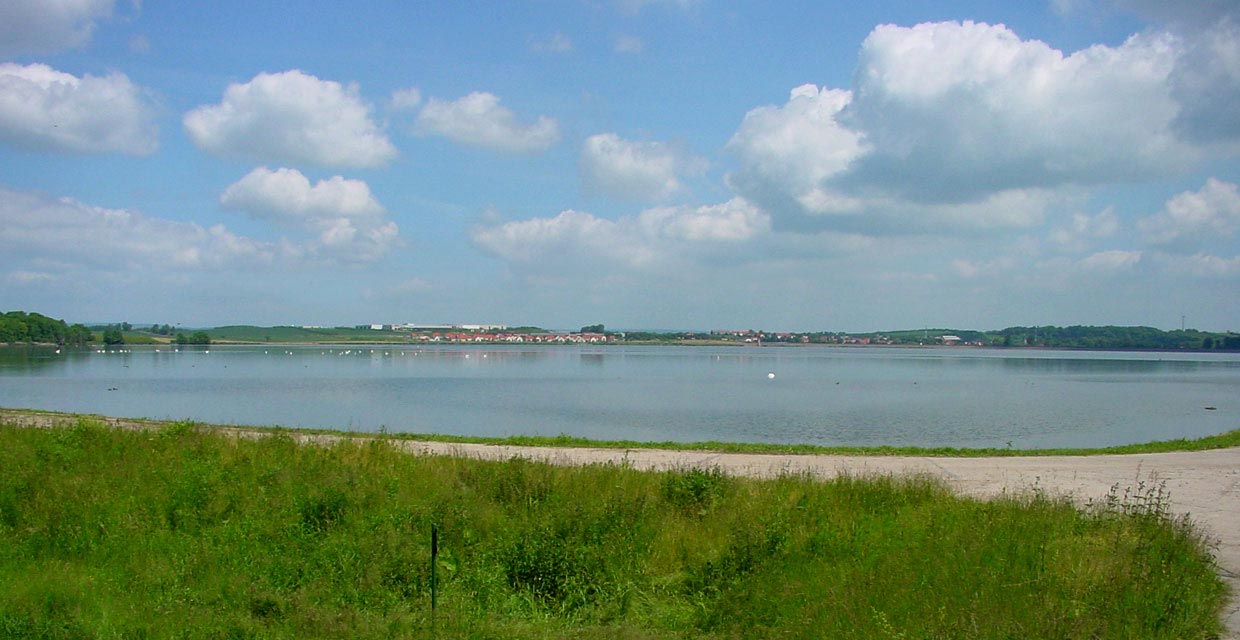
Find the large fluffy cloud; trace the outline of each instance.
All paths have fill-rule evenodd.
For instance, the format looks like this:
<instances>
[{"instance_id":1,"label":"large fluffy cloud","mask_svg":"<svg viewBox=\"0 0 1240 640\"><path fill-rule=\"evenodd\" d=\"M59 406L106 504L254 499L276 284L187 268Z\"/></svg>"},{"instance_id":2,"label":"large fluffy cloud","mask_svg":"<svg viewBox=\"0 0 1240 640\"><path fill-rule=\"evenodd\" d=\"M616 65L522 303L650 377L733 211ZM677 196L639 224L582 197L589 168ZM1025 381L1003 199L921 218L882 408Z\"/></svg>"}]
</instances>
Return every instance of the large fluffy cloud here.
<instances>
[{"instance_id":1,"label":"large fluffy cloud","mask_svg":"<svg viewBox=\"0 0 1240 640\"><path fill-rule=\"evenodd\" d=\"M0 187L0 259L0 267L15 273L40 274L49 278L56 274L83 271L144 271L241 269L263 267L301 257L296 247L261 241L234 234L221 225L205 228L196 224L151 217L132 211L94 207L66 198L56 198Z\"/></svg>"},{"instance_id":2,"label":"large fluffy cloud","mask_svg":"<svg viewBox=\"0 0 1240 640\"><path fill-rule=\"evenodd\" d=\"M335 176L312 185L308 178L295 169L281 168L274 171L260 166L226 189L219 201L226 208L245 212L255 217L273 221L286 227L310 232L316 235L316 249L348 261L369 261L380 257L399 241L397 224L386 219L386 211L372 195L366 182Z\"/></svg>"},{"instance_id":3,"label":"large fluffy cloud","mask_svg":"<svg viewBox=\"0 0 1240 640\"><path fill-rule=\"evenodd\" d=\"M1173 244L1185 240L1203 240L1222 237L1230 237L1240 231L1240 192L1235 184L1210 177L1200 190L1180 193L1168 200L1161 212L1140 222L1140 227L1149 242L1159 245Z\"/></svg>"},{"instance_id":4,"label":"large fluffy cloud","mask_svg":"<svg viewBox=\"0 0 1240 640\"><path fill-rule=\"evenodd\" d=\"M612 132L592 135L583 142L579 165L583 187L587 192L600 194L621 200L646 201L664 200L682 191L684 187L679 177L681 172L698 173L704 168L700 160L683 157L667 144L656 142L640 142L625 140Z\"/></svg>"},{"instance_id":5,"label":"large fluffy cloud","mask_svg":"<svg viewBox=\"0 0 1240 640\"><path fill-rule=\"evenodd\" d=\"M142 91L123 74L115 73L102 77L87 75L80 78L42 64L21 65L6 63L0 65L0 141L29 150L86 153L113 152L144 154L153 152L157 146L157 128L154 122L154 110Z\"/></svg>"},{"instance_id":6,"label":"large fluffy cloud","mask_svg":"<svg viewBox=\"0 0 1240 640\"><path fill-rule=\"evenodd\" d=\"M1178 61L1172 76L1172 82L1181 110L1175 122L1186 137L1205 145L1223 143L1233 145L1240 143L1240 24L1232 17L1225 17L1198 33L1194 33L1185 38L1187 49Z\"/></svg>"},{"instance_id":7,"label":"large fluffy cloud","mask_svg":"<svg viewBox=\"0 0 1240 640\"><path fill-rule=\"evenodd\" d=\"M532 153L546 150L559 139L558 123L548 116L539 116L537 120L528 124L521 123L514 112L500 104L500 99L491 93L475 92L454 101L446 101L432 97L419 113L415 130L422 134L440 135L463 144L514 153Z\"/></svg>"},{"instance_id":8,"label":"large fluffy cloud","mask_svg":"<svg viewBox=\"0 0 1240 640\"><path fill-rule=\"evenodd\" d=\"M839 113L850 103L851 95L849 91L820 89L812 84L794 88L784 107L767 106L756 108L747 113L740 127L729 143L729 148L738 154L744 163L742 171L730 177L734 186L776 211L797 210L842 213L860 210L862 203L858 199L829 192L826 184L827 180L846 171L865 150L861 134L842 125L838 120Z\"/></svg>"},{"instance_id":9,"label":"large fluffy cloud","mask_svg":"<svg viewBox=\"0 0 1240 640\"><path fill-rule=\"evenodd\" d=\"M1182 50L1175 38L1165 34L1137 34L1118 47L1096 46L1067 55L1039 41L1023 40L1004 26L950 22L901 27L887 25L876 28L864 41L854 87L847 91L804 86L794 90L786 105L762 107L749 112L729 146L742 162L729 181L742 194L772 211L780 225L868 225L864 222L840 222L841 217L861 216L889 230L898 219L915 227L944 222L935 212L961 204L975 205L999 198L1043 199L1057 190L1160 175L1190 166L1202 153L1176 135L1175 121L1181 109L1174 97L1170 77ZM1001 208L979 207L980 221L992 226L1006 214Z\"/></svg>"},{"instance_id":10,"label":"large fluffy cloud","mask_svg":"<svg viewBox=\"0 0 1240 640\"><path fill-rule=\"evenodd\" d=\"M86 44L92 33L97 19L110 17L115 0L7 0L0 4L0 58L29 53L49 53Z\"/></svg>"},{"instance_id":11,"label":"large fluffy cloud","mask_svg":"<svg viewBox=\"0 0 1240 640\"><path fill-rule=\"evenodd\" d=\"M372 167L384 165L396 156L396 149L372 119L370 106L361 99L356 86L345 86L295 70L278 73L261 73L246 83L229 85L220 104L200 107L186 114L183 120L187 132L198 146L213 153L273 162L331 167Z\"/></svg>"},{"instance_id":12,"label":"large fluffy cloud","mask_svg":"<svg viewBox=\"0 0 1240 640\"><path fill-rule=\"evenodd\" d=\"M861 184L896 185L910 199L960 200L962 195L1006 189L1100 182L1146 176L1176 168L1191 151L1176 140L1169 127L1178 112L1167 82L1178 52L1173 39L1159 35L1138 35L1116 48L1097 46L1066 55L1039 41L1024 41L1006 27L967 22L923 24L910 28L880 25L863 42L854 98L843 117L850 126L863 132L872 149L854 170Z\"/></svg>"},{"instance_id":13,"label":"large fluffy cloud","mask_svg":"<svg viewBox=\"0 0 1240 640\"><path fill-rule=\"evenodd\" d=\"M765 214L743 199L735 199L719 205L696 207L662 207L645 210L636 216L613 221L570 209L550 218L537 218L476 228L472 234L473 242L488 252L532 271L562 269L567 266L585 267L592 272L597 268L644 270L669 267L691 257L735 250L737 245L760 236L769 230L769 222Z\"/></svg>"}]
</instances>

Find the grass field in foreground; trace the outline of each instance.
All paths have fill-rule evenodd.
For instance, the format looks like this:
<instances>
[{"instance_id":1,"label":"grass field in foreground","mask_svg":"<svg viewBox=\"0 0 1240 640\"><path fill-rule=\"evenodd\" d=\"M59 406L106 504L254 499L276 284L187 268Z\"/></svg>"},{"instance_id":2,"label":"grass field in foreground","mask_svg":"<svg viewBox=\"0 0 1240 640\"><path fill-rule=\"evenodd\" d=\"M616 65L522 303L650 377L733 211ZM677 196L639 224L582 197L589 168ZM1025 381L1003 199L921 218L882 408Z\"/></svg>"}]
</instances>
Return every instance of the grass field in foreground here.
<instances>
[{"instance_id":1,"label":"grass field in foreground","mask_svg":"<svg viewBox=\"0 0 1240 640\"><path fill-rule=\"evenodd\" d=\"M558 467L522 460L499 462L403 455L383 440L345 441L330 447L300 446L281 433L255 440L232 438L184 424L148 431L111 430L84 420L68 428L32 429L0 424L0 638L341 638L460 637L713 638L762 637L900 638L1215 638L1224 590L1205 545L1189 521L1169 517L1160 487L1137 487L1084 510L1037 493L988 501L961 498L925 478L846 478L825 482L794 475L765 481L729 477L714 469L651 473L616 466ZM437 611L431 612L430 532L441 528Z\"/></svg>"}]
</instances>

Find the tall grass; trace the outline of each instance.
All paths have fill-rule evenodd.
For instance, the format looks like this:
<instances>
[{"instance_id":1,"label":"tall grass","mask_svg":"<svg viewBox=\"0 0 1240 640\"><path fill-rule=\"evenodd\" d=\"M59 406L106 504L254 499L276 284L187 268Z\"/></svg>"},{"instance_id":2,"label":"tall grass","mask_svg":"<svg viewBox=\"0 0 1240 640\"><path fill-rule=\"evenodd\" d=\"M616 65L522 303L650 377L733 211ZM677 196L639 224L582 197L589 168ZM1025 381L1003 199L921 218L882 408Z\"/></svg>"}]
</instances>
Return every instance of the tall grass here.
<instances>
[{"instance_id":1,"label":"tall grass","mask_svg":"<svg viewBox=\"0 0 1240 640\"><path fill-rule=\"evenodd\" d=\"M280 433L252 441L229 438L184 425L157 431L124 432L81 423L69 429L0 428L0 638L221 638L580 637L593 638L1215 638L1224 591L1203 538L1188 521L1170 516L1161 487L1136 486L1086 509L1036 493L992 501L964 500L927 478L847 477L828 482L793 475L765 481L734 478L709 468L650 474L614 465L568 468L517 459L499 462L404 455L382 440L302 447ZM440 526L438 609L431 615L430 530Z\"/></svg>"}]
</instances>

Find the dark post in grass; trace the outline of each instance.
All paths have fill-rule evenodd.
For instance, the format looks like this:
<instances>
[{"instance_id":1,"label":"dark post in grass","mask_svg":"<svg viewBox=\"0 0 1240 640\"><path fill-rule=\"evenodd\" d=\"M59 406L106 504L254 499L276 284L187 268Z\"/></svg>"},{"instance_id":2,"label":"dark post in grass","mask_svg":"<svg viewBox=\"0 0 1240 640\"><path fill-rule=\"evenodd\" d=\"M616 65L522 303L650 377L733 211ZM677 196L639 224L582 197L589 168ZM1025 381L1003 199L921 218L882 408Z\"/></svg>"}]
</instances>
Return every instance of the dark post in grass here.
<instances>
[{"instance_id":1,"label":"dark post in grass","mask_svg":"<svg viewBox=\"0 0 1240 640\"><path fill-rule=\"evenodd\" d=\"M431 533L431 593L432 625L434 621L434 616L437 605L437 590L438 586L437 573L438 537L439 532L437 524L432 524Z\"/></svg>"}]
</instances>

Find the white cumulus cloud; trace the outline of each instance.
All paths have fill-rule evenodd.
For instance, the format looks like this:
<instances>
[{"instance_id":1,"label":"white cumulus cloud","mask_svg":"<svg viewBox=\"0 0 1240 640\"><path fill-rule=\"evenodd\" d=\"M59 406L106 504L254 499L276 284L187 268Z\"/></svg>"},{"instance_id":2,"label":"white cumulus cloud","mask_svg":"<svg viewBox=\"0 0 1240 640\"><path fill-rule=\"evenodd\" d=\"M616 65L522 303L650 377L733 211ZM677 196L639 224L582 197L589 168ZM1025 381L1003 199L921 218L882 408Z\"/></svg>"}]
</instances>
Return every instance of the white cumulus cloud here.
<instances>
[{"instance_id":1,"label":"white cumulus cloud","mask_svg":"<svg viewBox=\"0 0 1240 640\"><path fill-rule=\"evenodd\" d=\"M111 16L115 0L6 0L0 3L0 58L29 53L50 53L83 45L89 40L97 21Z\"/></svg>"},{"instance_id":2,"label":"white cumulus cloud","mask_svg":"<svg viewBox=\"0 0 1240 640\"><path fill-rule=\"evenodd\" d=\"M623 139L613 133L603 133L591 136L584 141L581 152L579 166L583 186L587 192L601 194L621 200L646 201L664 200L682 191L684 187L679 178L680 172L701 173L703 162L692 158L684 158L668 145L657 142L636 142Z\"/></svg>"},{"instance_id":3,"label":"white cumulus cloud","mask_svg":"<svg viewBox=\"0 0 1240 640\"><path fill-rule=\"evenodd\" d=\"M765 106L751 110L727 146L744 161L743 171L731 177L734 184L743 193L758 195L759 201L776 202L779 209L799 208L817 214L856 212L862 204L858 199L828 192L824 181L845 171L867 150L861 134L841 124L837 116L851 102L851 92L821 88L811 85L804 85L793 89L788 101L783 107Z\"/></svg>"},{"instance_id":4,"label":"white cumulus cloud","mask_svg":"<svg viewBox=\"0 0 1240 640\"><path fill-rule=\"evenodd\" d=\"M328 167L374 167L386 164L398 155L396 149L371 117L371 107L361 99L356 85L346 86L295 70L278 73L261 73L246 83L229 85L220 104L202 106L185 114L183 123L192 140L201 148L216 154L283 163L299 163Z\"/></svg>"},{"instance_id":5,"label":"white cumulus cloud","mask_svg":"<svg viewBox=\"0 0 1240 640\"><path fill-rule=\"evenodd\" d=\"M1174 274L1181 274L1201 278L1224 279L1240 276L1240 255L1228 258L1212 255L1205 252L1199 252L1189 256L1163 256L1167 270Z\"/></svg>"},{"instance_id":6,"label":"white cumulus cloud","mask_svg":"<svg viewBox=\"0 0 1240 640\"><path fill-rule=\"evenodd\" d=\"M1211 177L1200 190L1181 193L1169 199L1161 212L1139 222L1139 227L1145 234L1148 241L1154 244L1168 244L1183 240L1202 239L1211 236L1230 237L1240 230L1240 192L1235 184Z\"/></svg>"},{"instance_id":7,"label":"white cumulus cloud","mask_svg":"<svg viewBox=\"0 0 1240 640\"><path fill-rule=\"evenodd\" d=\"M553 217L523 220L476 228L472 234L473 242L486 251L529 270L552 270L570 268L618 268L622 270L648 270L686 263L696 257L708 257L716 252L726 252L737 245L769 232L769 221L764 213L744 200L734 199L719 205L695 207L660 207L646 210L637 215L613 221L575 210L566 210Z\"/></svg>"},{"instance_id":8,"label":"white cumulus cloud","mask_svg":"<svg viewBox=\"0 0 1240 640\"><path fill-rule=\"evenodd\" d=\"M47 273L50 269L30 270L26 265L51 264L58 271L94 270L111 271L140 270L216 270L258 268L298 258L297 248L235 235L220 224L207 228L196 224L151 217L138 212L90 206L68 198L56 198L0 187L0 257L0 267L15 267L17 272Z\"/></svg>"},{"instance_id":9,"label":"white cumulus cloud","mask_svg":"<svg viewBox=\"0 0 1240 640\"><path fill-rule=\"evenodd\" d=\"M115 73L102 77L86 75L80 78L42 64L23 65L0 63L0 141L28 150L85 153L116 152L134 154L150 154L158 146L158 131L154 121L155 110L141 89L135 85L123 74Z\"/></svg>"},{"instance_id":10,"label":"white cumulus cloud","mask_svg":"<svg viewBox=\"0 0 1240 640\"><path fill-rule=\"evenodd\" d=\"M970 22L943 22L904 27L885 25L875 28L863 43L854 84L849 90L804 86L794 89L786 104L751 109L728 145L742 163L728 182L738 193L770 211L781 227L837 228L887 234L903 225L1023 226L1040 219L1036 208L1016 218L984 203L1013 200L1049 202L1058 194L1084 187L1181 171L1203 157L1202 150L1178 137L1176 119L1181 109L1173 94L1171 75L1183 50L1177 38L1165 33L1142 33L1115 47L1098 45L1068 55L1036 40L1023 40L1007 27ZM943 213L972 207L973 220Z\"/></svg>"},{"instance_id":11,"label":"white cumulus cloud","mask_svg":"<svg viewBox=\"0 0 1240 640\"><path fill-rule=\"evenodd\" d=\"M422 96L420 91L416 88L411 87L394 91L389 101L389 109L395 111L403 111L413 109L419 106L422 101Z\"/></svg>"},{"instance_id":12,"label":"white cumulus cloud","mask_svg":"<svg viewBox=\"0 0 1240 640\"><path fill-rule=\"evenodd\" d=\"M1116 250L1108 250L1091 255L1077 262L1076 266L1083 271L1097 273L1112 273L1131 269L1141 261L1143 255L1141 251Z\"/></svg>"},{"instance_id":13,"label":"white cumulus cloud","mask_svg":"<svg viewBox=\"0 0 1240 640\"><path fill-rule=\"evenodd\" d=\"M1084 249L1091 240L1105 238L1112 236L1119 230L1120 226L1119 220L1112 208L1108 208L1094 216L1078 213L1074 214L1069 224L1054 228L1047 238L1054 244L1067 250L1079 251Z\"/></svg>"},{"instance_id":14,"label":"white cumulus cloud","mask_svg":"<svg viewBox=\"0 0 1240 640\"><path fill-rule=\"evenodd\" d=\"M284 226L310 232L317 235L317 247L335 257L352 261L370 261L378 258L399 242L398 225L386 219L386 211L373 196L365 182L336 176L311 184L308 178L295 169L281 168L274 171L260 166L226 189L219 200L226 209L243 211L257 218L270 220Z\"/></svg>"},{"instance_id":15,"label":"white cumulus cloud","mask_svg":"<svg viewBox=\"0 0 1240 640\"><path fill-rule=\"evenodd\" d=\"M560 139L557 121L547 116L539 116L536 121L526 124L519 120L514 112L500 104L500 99L493 94L485 92L473 92L453 102L432 97L419 113L415 129L418 133L439 135L463 144L514 153L531 153L545 151Z\"/></svg>"},{"instance_id":16,"label":"white cumulus cloud","mask_svg":"<svg viewBox=\"0 0 1240 640\"><path fill-rule=\"evenodd\" d=\"M722 204L693 207L661 207L648 209L640 213L636 224L646 237L660 237L697 243L709 242L734 243L747 241L769 231L769 216L743 199L735 198Z\"/></svg>"},{"instance_id":17,"label":"white cumulus cloud","mask_svg":"<svg viewBox=\"0 0 1240 640\"><path fill-rule=\"evenodd\" d=\"M1177 167L1194 154L1174 137L1171 125L1179 109L1170 93L1168 79L1179 51L1172 37L1155 34L1133 36L1119 47L1096 46L1066 55L1037 40L1023 40L1004 26L946 22L905 27L879 26L864 41L853 100L843 117L848 125L862 132L873 148L855 169L859 182L898 189L909 199L957 199L960 193L986 193L1004 189L1104 182L1121 178L1143 177Z\"/></svg>"}]
</instances>

